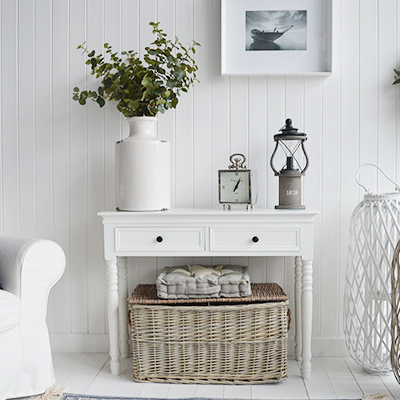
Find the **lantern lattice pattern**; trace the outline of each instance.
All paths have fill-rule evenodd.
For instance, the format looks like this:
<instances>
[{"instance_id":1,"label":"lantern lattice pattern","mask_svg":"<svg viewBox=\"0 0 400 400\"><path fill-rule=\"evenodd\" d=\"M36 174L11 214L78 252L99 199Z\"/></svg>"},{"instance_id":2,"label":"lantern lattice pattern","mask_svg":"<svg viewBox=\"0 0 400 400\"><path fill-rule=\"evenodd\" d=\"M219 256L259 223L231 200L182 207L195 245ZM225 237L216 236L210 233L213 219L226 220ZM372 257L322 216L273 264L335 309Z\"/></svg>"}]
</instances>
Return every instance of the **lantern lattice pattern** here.
<instances>
[{"instance_id":1,"label":"lantern lattice pattern","mask_svg":"<svg viewBox=\"0 0 400 400\"><path fill-rule=\"evenodd\" d=\"M400 249L400 240L396 247L393 258L392 265L392 273L391 277L392 281L392 320L391 333L392 337L391 358L391 363L394 374L398 382L400 383L400 322L399 318L400 308L400 263L399 259Z\"/></svg>"},{"instance_id":2,"label":"lantern lattice pattern","mask_svg":"<svg viewBox=\"0 0 400 400\"><path fill-rule=\"evenodd\" d=\"M345 288L344 311L344 329L346 345L352 358L368 372L377 374L388 373L391 369L391 266L395 248L400 236L400 192L373 195L355 179L366 191L364 199L356 208L353 213L350 224L348 258ZM396 190L400 190L396 184Z\"/></svg>"}]
</instances>

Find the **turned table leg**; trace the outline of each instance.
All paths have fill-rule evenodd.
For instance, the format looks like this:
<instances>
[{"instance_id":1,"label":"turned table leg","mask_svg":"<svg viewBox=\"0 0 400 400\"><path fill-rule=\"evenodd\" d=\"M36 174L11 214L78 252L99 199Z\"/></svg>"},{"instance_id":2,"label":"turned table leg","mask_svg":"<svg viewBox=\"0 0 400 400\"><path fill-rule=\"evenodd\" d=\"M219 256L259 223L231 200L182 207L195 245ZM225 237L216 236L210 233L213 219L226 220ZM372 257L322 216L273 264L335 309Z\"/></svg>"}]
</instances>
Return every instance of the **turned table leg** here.
<instances>
[{"instance_id":1,"label":"turned table leg","mask_svg":"<svg viewBox=\"0 0 400 400\"><path fill-rule=\"evenodd\" d=\"M118 273L118 284L119 306L119 322L120 344L121 358L129 358L128 330L128 322L127 318L128 312L128 305L127 301L128 297L127 266L127 257L117 257Z\"/></svg>"},{"instance_id":2,"label":"turned table leg","mask_svg":"<svg viewBox=\"0 0 400 400\"><path fill-rule=\"evenodd\" d=\"M295 271L295 284L294 288L295 302L294 306L295 310L295 338L294 336L295 344L294 351L296 360L301 362L302 344L302 321L301 316L302 312L301 303L301 289L302 281L301 283L302 273L302 261L300 256L296 256L294 260L295 266L294 273Z\"/></svg>"},{"instance_id":3,"label":"turned table leg","mask_svg":"<svg viewBox=\"0 0 400 400\"><path fill-rule=\"evenodd\" d=\"M118 318L119 320L118 311L118 277L117 260L106 260L107 266L107 301L108 321L109 331L110 353L111 360L110 363L111 375L120 375L119 347L118 338Z\"/></svg>"},{"instance_id":4,"label":"turned table leg","mask_svg":"<svg viewBox=\"0 0 400 400\"><path fill-rule=\"evenodd\" d=\"M301 304L302 310L301 314L302 324L302 357L301 367L302 377L307 380L311 375L311 360L312 356L311 347L312 323L312 312L313 304L312 285L313 281L312 274L313 269L312 264L312 260L302 260L302 291Z\"/></svg>"}]
</instances>

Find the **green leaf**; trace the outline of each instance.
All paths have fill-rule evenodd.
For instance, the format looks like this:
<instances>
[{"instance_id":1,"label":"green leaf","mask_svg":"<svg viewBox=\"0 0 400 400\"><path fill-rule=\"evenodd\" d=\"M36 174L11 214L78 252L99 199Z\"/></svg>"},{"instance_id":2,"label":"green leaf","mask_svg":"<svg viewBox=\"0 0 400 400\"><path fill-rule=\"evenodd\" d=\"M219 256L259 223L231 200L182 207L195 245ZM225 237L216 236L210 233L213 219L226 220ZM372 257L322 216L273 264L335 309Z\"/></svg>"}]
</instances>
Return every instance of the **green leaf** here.
<instances>
[{"instance_id":1,"label":"green leaf","mask_svg":"<svg viewBox=\"0 0 400 400\"><path fill-rule=\"evenodd\" d=\"M167 87L169 87L173 88L177 86L177 82L173 80L168 80L166 84Z\"/></svg>"},{"instance_id":2,"label":"green leaf","mask_svg":"<svg viewBox=\"0 0 400 400\"><path fill-rule=\"evenodd\" d=\"M107 78L103 83L104 83L104 87L106 90L111 88L111 87L113 84L113 80L111 78Z\"/></svg>"},{"instance_id":3,"label":"green leaf","mask_svg":"<svg viewBox=\"0 0 400 400\"><path fill-rule=\"evenodd\" d=\"M96 100L96 102L100 105L98 106L103 107L105 105L105 101L102 97L98 96Z\"/></svg>"},{"instance_id":4,"label":"green leaf","mask_svg":"<svg viewBox=\"0 0 400 400\"><path fill-rule=\"evenodd\" d=\"M177 80L181 81L184 76L184 72L180 70L174 72L174 76Z\"/></svg>"}]
</instances>

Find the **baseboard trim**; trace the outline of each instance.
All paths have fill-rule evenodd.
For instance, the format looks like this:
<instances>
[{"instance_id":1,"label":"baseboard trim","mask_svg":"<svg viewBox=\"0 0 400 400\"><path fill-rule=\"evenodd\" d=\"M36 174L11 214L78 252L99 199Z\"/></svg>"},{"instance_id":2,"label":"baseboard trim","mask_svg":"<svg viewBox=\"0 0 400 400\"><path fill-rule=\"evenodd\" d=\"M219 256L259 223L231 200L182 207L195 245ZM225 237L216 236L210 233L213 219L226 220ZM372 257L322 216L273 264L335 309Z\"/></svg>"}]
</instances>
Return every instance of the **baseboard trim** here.
<instances>
[{"instance_id":1,"label":"baseboard trim","mask_svg":"<svg viewBox=\"0 0 400 400\"><path fill-rule=\"evenodd\" d=\"M53 352L82 353L107 353L109 350L109 345L108 334L94 334L72 333L50 333L50 339ZM345 345L345 341L343 337L335 337L331 338L312 338L312 353L314 357L340 357L349 356ZM294 338L288 338L288 356L294 356Z\"/></svg>"}]
</instances>

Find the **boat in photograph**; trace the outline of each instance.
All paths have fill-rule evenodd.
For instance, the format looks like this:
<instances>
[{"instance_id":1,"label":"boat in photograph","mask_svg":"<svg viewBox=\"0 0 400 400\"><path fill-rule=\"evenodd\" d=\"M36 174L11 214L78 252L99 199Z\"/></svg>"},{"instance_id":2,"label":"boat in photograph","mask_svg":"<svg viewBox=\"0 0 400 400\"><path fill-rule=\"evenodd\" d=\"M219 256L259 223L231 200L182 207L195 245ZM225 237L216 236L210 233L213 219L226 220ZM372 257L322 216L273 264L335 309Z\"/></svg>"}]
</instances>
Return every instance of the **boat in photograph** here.
<instances>
[{"instance_id":1,"label":"boat in photograph","mask_svg":"<svg viewBox=\"0 0 400 400\"><path fill-rule=\"evenodd\" d=\"M251 32L251 37L256 41L274 42L275 40L279 38L285 33L293 27L295 25L288 25L290 26L276 27L272 30L273 29L266 31L263 30L261 31L257 29L252 29Z\"/></svg>"}]
</instances>

